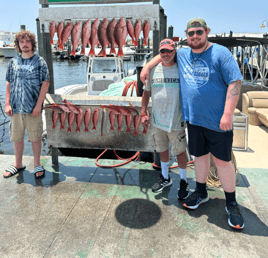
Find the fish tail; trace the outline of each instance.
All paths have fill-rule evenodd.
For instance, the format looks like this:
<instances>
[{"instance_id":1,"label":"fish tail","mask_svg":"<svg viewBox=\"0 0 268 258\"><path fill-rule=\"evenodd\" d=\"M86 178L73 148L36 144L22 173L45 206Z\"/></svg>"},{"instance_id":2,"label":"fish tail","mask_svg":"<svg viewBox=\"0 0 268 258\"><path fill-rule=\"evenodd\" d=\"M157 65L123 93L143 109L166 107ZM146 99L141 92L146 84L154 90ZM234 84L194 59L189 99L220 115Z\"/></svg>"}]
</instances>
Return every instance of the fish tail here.
<instances>
[{"instance_id":1,"label":"fish tail","mask_svg":"<svg viewBox=\"0 0 268 258\"><path fill-rule=\"evenodd\" d=\"M96 130L96 125L93 125L93 126L92 130Z\"/></svg>"},{"instance_id":2,"label":"fish tail","mask_svg":"<svg viewBox=\"0 0 268 258\"><path fill-rule=\"evenodd\" d=\"M145 128L144 127L143 134L147 134L145 133L147 132Z\"/></svg>"},{"instance_id":3,"label":"fish tail","mask_svg":"<svg viewBox=\"0 0 268 258\"><path fill-rule=\"evenodd\" d=\"M88 56L92 55L95 56L95 52L94 48L91 47L90 51Z\"/></svg>"},{"instance_id":4,"label":"fish tail","mask_svg":"<svg viewBox=\"0 0 268 258\"><path fill-rule=\"evenodd\" d=\"M53 39L51 39L50 43L52 46L53 42Z\"/></svg>"},{"instance_id":5,"label":"fish tail","mask_svg":"<svg viewBox=\"0 0 268 258\"><path fill-rule=\"evenodd\" d=\"M100 51L98 55L99 56L97 57L102 56L106 57L106 53L105 49L104 49Z\"/></svg>"},{"instance_id":6,"label":"fish tail","mask_svg":"<svg viewBox=\"0 0 268 258\"><path fill-rule=\"evenodd\" d=\"M136 40L135 39L134 46L138 46L138 41Z\"/></svg>"},{"instance_id":7,"label":"fish tail","mask_svg":"<svg viewBox=\"0 0 268 258\"><path fill-rule=\"evenodd\" d=\"M64 50L63 44L60 43L59 48L58 46L58 51L60 49Z\"/></svg>"},{"instance_id":8,"label":"fish tail","mask_svg":"<svg viewBox=\"0 0 268 258\"><path fill-rule=\"evenodd\" d=\"M67 132L71 132L71 127L68 127Z\"/></svg>"},{"instance_id":9,"label":"fish tail","mask_svg":"<svg viewBox=\"0 0 268 258\"><path fill-rule=\"evenodd\" d=\"M88 128L86 126L85 128L85 132L89 132Z\"/></svg>"},{"instance_id":10,"label":"fish tail","mask_svg":"<svg viewBox=\"0 0 268 258\"><path fill-rule=\"evenodd\" d=\"M147 46L147 40L144 40L143 46Z\"/></svg>"},{"instance_id":11,"label":"fish tail","mask_svg":"<svg viewBox=\"0 0 268 258\"><path fill-rule=\"evenodd\" d=\"M118 127L118 131L122 130L121 129L120 124Z\"/></svg>"},{"instance_id":12,"label":"fish tail","mask_svg":"<svg viewBox=\"0 0 268 258\"><path fill-rule=\"evenodd\" d=\"M138 135L137 130L135 130L133 134L134 135Z\"/></svg>"},{"instance_id":13,"label":"fish tail","mask_svg":"<svg viewBox=\"0 0 268 258\"><path fill-rule=\"evenodd\" d=\"M124 57L123 51L124 50L120 49L118 51L117 57L121 56Z\"/></svg>"},{"instance_id":14,"label":"fish tail","mask_svg":"<svg viewBox=\"0 0 268 258\"><path fill-rule=\"evenodd\" d=\"M135 39L132 39L132 45L135 45Z\"/></svg>"},{"instance_id":15,"label":"fish tail","mask_svg":"<svg viewBox=\"0 0 268 258\"><path fill-rule=\"evenodd\" d=\"M79 131L80 133L80 127L77 127L75 132Z\"/></svg>"},{"instance_id":16,"label":"fish tail","mask_svg":"<svg viewBox=\"0 0 268 258\"><path fill-rule=\"evenodd\" d=\"M111 125L110 131L114 131L114 127Z\"/></svg>"},{"instance_id":17,"label":"fish tail","mask_svg":"<svg viewBox=\"0 0 268 258\"><path fill-rule=\"evenodd\" d=\"M73 49L70 54L69 56L73 56L71 55L76 56L75 50Z\"/></svg>"},{"instance_id":18,"label":"fish tail","mask_svg":"<svg viewBox=\"0 0 268 258\"><path fill-rule=\"evenodd\" d=\"M130 129L130 127L128 127L127 130L127 132L131 132Z\"/></svg>"},{"instance_id":19,"label":"fish tail","mask_svg":"<svg viewBox=\"0 0 268 258\"><path fill-rule=\"evenodd\" d=\"M61 125L60 129L64 129L64 125Z\"/></svg>"},{"instance_id":20,"label":"fish tail","mask_svg":"<svg viewBox=\"0 0 268 258\"><path fill-rule=\"evenodd\" d=\"M55 124L53 124L52 129L53 129L57 128L55 126Z\"/></svg>"},{"instance_id":21,"label":"fish tail","mask_svg":"<svg viewBox=\"0 0 268 258\"><path fill-rule=\"evenodd\" d=\"M112 54L116 54L116 51L114 47L115 46L111 47L110 54L111 55Z\"/></svg>"},{"instance_id":22,"label":"fish tail","mask_svg":"<svg viewBox=\"0 0 268 258\"><path fill-rule=\"evenodd\" d=\"M80 55L85 55L85 48L82 48L81 53L80 51Z\"/></svg>"}]
</instances>

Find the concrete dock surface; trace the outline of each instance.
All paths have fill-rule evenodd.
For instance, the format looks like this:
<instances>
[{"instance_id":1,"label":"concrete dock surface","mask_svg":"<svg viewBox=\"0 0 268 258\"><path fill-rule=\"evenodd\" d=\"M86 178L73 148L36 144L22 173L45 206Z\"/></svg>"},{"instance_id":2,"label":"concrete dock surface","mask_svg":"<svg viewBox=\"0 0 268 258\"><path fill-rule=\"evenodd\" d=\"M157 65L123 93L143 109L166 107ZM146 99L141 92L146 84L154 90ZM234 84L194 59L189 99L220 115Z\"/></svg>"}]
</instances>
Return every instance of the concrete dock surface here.
<instances>
[{"instance_id":1,"label":"concrete dock surface","mask_svg":"<svg viewBox=\"0 0 268 258\"><path fill-rule=\"evenodd\" d=\"M210 200L202 205L196 210L187 210L177 198L180 178L178 169L172 169L170 173L173 183L171 187L165 189L162 193L154 194L151 190L153 184L157 181L160 171L153 168L151 163L134 161L118 168L101 168L96 166L94 159L61 156L57 167L51 165L51 157L47 156L42 157L42 164L46 170L46 176L42 179L35 179L33 173L34 169L32 156L24 157L24 163L27 167L24 171L8 179L0 178L0 257L36 258L34 257L93 257L116 257L158 257L162 258L171 257L255 257L268 258L268 167L267 128L262 126L258 127L250 126L249 131L249 151L234 151L239 171L237 175L237 197L245 222L245 228L241 230L232 229L227 222L228 217L225 211L225 197L221 188L208 188ZM187 173L190 190L194 192L195 184L195 177L194 166L188 166ZM0 155L0 161L3 174L6 167L14 162L14 156L8 155ZM98 163L112 165L122 162L117 160L100 160ZM264 140L256 143L256 136L262 136Z\"/></svg>"}]
</instances>

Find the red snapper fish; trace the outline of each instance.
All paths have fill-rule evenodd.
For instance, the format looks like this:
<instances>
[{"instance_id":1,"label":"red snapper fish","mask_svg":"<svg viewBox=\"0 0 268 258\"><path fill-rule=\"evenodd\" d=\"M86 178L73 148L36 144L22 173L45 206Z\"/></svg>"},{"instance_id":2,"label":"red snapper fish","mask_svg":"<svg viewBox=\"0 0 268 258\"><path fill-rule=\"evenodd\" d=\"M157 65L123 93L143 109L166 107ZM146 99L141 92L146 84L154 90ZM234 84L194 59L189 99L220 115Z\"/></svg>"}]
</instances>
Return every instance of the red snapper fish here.
<instances>
[{"instance_id":1,"label":"red snapper fish","mask_svg":"<svg viewBox=\"0 0 268 258\"><path fill-rule=\"evenodd\" d=\"M95 56L95 47L98 43L98 17L91 25L91 33L90 40L91 48L88 56L92 55Z\"/></svg>"},{"instance_id":2,"label":"red snapper fish","mask_svg":"<svg viewBox=\"0 0 268 258\"><path fill-rule=\"evenodd\" d=\"M125 40L127 34L127 30L125 22L123 18L120 18L117 23L115 27L114 34L115 41L118 46L118 52L117 57L121 56L124 57L123 50L123 48Z\"/></svg>"},{"instance_id":3,"label":"red snapper fish","mask_svg":"<svg viewBox=\"0 0 268 258\"><path fill-rule=\"evenodd\" d=\"M66 101L66 99L64 99L63 102L64 103L66 104L70 111L75 113L76 114L80 113L78 111L78 107L76 105L72 104L71 103Z\"/></svg>"},{"instance_id":4,"label":"red snapper fish","mask_svg":"<svg viewBox=\"0 0 268 258\"><path fill-rule=\"evenodd\" d=\"M127 20L127 29L128 33L132 39L132 43L134 46L135 42L135 38L134 29L132 22L129 20Z\"/></svg>"},{"instance_id":5,"label":"red snapper fish","mask_svg":"<svg viewBox=\"0 0 268 258\"><path fill-rule=\"evenodd\" d=\"M50 25L50 37L51 41L50 39L50 45L53 44L53 40L56 30L55 22L53 20Z\"/></svg>"},{"instance_id":6,"label":"red snapper fish","mask_svg":"<svg viewBox=\"0 0 268 258\"><path fill-rule=\"evenodd\" d=\"M118 107L111 104L106 106L105 105L101 105L99 106L103 109L106 108L108 110L115 112L117 114L121 113L120 112L118 108L116 108Z\"/></svg>"},{"instance_id":7,"label":"red snapper fish","mask_svg":"<svg viewBox=\"0 0 268 258\"><path fill-rule=\"evenodd\" d=\"M138 46L138 41L141 31L141 21L139 20L137 20L134 28L135 42L135 44L133 45Z\"/></svg>"},{"instance_id":8,"label":"red snapper fish","mask_svg":"<svg viewBox=\"0 0 268 258\"><path fill-rule=\"evenodd\" d=\"M75 113L74 112L70 112L68 115L68 122L69 128L68 126L67 132L71 132L71 127L73 123L75 117Z\"/></svg>"},{"instance_id":9,"label":"red snapper fish","mask_svg":"<svg viewBox=\"0 0 268 258\"><path fill-rule=\"evenodd\" d=\"M80 55L85 55L85 50L86 46L89 42L89 40L91 33L91 22L90 24L91 19L88 19L84 24L83 22L82 33L81 39L82 43L82 51L81 49Z\"/></svg>"},{"instance_id":10,"label":"red snapper fish","mask_svg":"<svg viewBox=\"0 0 268 258\"><path fill-rule=\"evenodd\" d=\"M115 113L116 115L116 113L112 111L110 111L109 116L111 126L110 130L114 131Z\"/></svg>"},{"instance_id":11,"label":"red snapper fish","mask_svg":"<svg viewBox=\"0 0 268 258\"><path fill-rule=\"evenodd\" d=\"M127 114L125 118L127 127L127 132L131 132L130 129L131 124L132 120L132 116L130 112L128 115Z\"/></svg>"},{"instance_id":12,"label":"red snapper fish","mask_svg":"<svg viewBox=\"0 0 268 258\"><path fill-rule=\"evenodd\" d=\"M121 130L121 126L123 119L123 114L121 113L117 115L118 131L119 130Z\"/></svg>"},{"instance_id":13,"label":"red snapper fish","mask_svg":"<svg viewBox=\"0 0 268 258\"><path fill-rule=\"evenodd\" d=\"M75 132L79 131L80 133L80 126L82 122L83 117L83 113L82 108L79 108L78 111L80 113L76 114L76 121L77 127Z\"/></svg>"},{"instance_id":14,"label":"red snapper fish","mask_svg":"<svg viewBox=\"0 0 268 258\"><path fill-rule=\"evenodd\" d=\"M72 22L68 23L64 28L61 36L61 42L58 48L58 50L60 49L64 50L64 46L63 46L64 44L68 39L71 34L72 29L73 25L73 23Z\"/></svg>"},{"instance_id":15,"label":"red snapper fish","mask_svg":"<svg viewBox=\"0 0 268 258\"><path fill-rule=\"evenodd\" d=\"M137 131L140 123L140 115L138 114L136 115L135 115L133 119L134 127L134 131L133 135L138 135Z\"/></svg>"},{"instance_id":16,"label":"red snapper fish","mask_svg":"<svg viewBox=\"0 0 268 258\"><path fill-rule=\"evenodd\" d=\"M57 112L54 110L53 109L52 118L53 124L52 129L55 129L57 120L58 118L58 112Z\"/></svg>"},{"instance_id":17,"label":"red snapper fish","mask_svg":"<svg viewBox=\"0 0 268 258\"><path fill-rule=\"evenodd\" d=\"M58 40L57 45L60 45L61 43L61 38L64 26L63 22L62 21L60 22L59 23L57 27L57 34Z\"/></svg>"},{"instance_id":18,"label":"red snapper fish","mask_svg":"<svg viewBox=\"0 0 268 258\"><path fill-rule=\"evenodd\" d=\"M60 122L61 124L60 129L64 129L64 123L66 119L67 114L68 113L64 112L60 114Z\"/></svg>"},{"instance_id":19,"label":"red snapper fish","mask_svg":"<svg viewBox=\"0 0 268 258\"><path fill-rule=\"evenodd\" d=\"M79 41L81 37L81 21L80 21L75 25L74 26L71 32L71 40L72 50L70 54L70 56L76 56L76 49L78 45Z\"/></svg>"},{"instance_id":20,"label":"red snapper fish","mask_svg":"<svg viewBox=\"0 0 268 258\"><path fill-rule=\"evenodd\" d=\"M100 109L96 108L93 113L92 118L93 122L93 126L92 130L96 130L96 126L98 121L99 115L99 110Z\"/></svg>"},{"instance_id":21,"label":"red snapper fish","mask_svg":"<svg viewBox=\"0 0 268 258\"><path fill-rule=\"evenodd\" d=\"M58 113L61 113L62 111L63 110L54 103L53 104L45 107L42 109L50 109Z\"/></svg>"},{"instance_id":22,"label":"red snapper fish","mask_svg":"<svg viewBox=\"0 0 268 258\"><path fill-rule=\"evenodd\" d=\"M84 115L84 122L85 128L85 132L88 132L89 131L88 128L90 122L91 114L91 109L89 108L87 108Z\"/></svg>"},{"instance_id":23,"label":"red snapper fish","mask_svg":"<svg viewBox=\"0 0 268 258\"><path fill-rule=\"evenodd\" d=\"M111 45L110 55L115 54L116 54L115 46L115 42L114 33L115 27L117 22L116 21L114 17L109 23L107 29L107 36L108 40Z\"/></svg>"},{"instance_id":24,"label":"red snapper fish","mask_svg":"<svg viewBox=\"0 0 268 258\"><path fill-rule=\"evenodd\" d=\"M147 47L147 40L149 35L150 29L150 24L148 20L145 20L143 27L143 33L144 41L143 46L144 46L146 45Z\"/></svg>"},{"instance_id":25,"label":"red snapper fish","mask_svg":"<svg viewBox=\"0 0 268 258\"><path fill-rule=\"evenodd\" d=\"M108 44L108 40L107 33L108 22L107 18L104 18L101 22L98 28L98 38L102 47L101 51L99 52L98 56L102 56L106 57L106 48Z\"/></svg>"}]
</instances>

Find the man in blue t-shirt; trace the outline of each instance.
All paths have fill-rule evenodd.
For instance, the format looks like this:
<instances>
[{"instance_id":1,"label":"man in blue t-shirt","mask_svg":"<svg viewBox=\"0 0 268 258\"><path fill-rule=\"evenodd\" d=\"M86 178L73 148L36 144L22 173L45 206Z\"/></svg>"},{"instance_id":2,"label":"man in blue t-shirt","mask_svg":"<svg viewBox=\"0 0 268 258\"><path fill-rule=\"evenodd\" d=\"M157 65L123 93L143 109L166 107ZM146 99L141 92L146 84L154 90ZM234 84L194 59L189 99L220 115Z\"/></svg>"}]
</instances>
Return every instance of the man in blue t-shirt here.
<instances>
[{"instance_id":1,"label":"man in blue t-shirt","mask_svg":"<svg viewBox=\"0 0 268 258\"><path fill-rule=\"evenodd\" d=\"M25 129L27 129L29 142L32 142L32 147L34 158L34 173L36 178L42 178L45 174L45 169L40 165L41 143L43 130L42 113L42 105L49 86L49 74L47 65L42 57L40 57L34 53L36 49L36 44L35 35L26 30L23 30L16 34L14 42L16 50L19 52L17 56L11 59L9 63L6 75L6 79L7 83L6 88L5 113L10 117L10 122L9 133L11 141L14 142L15 158L15 164L8 167L3 176L6 178L10 177L25 169L22 162L24 146L24 141Z\"/></svg>"},{"instance_id":2,"label":"man in blue t-shirt","mask_svg":"<svg viewBox=\"0 0 268 258\"><path fill-rule=\"evenodd\" d=\"M190 209L196 209L202 203L207 202L209 198L206 187L206 181L210 166L210 153L212 154L226 198L226 210L229 216L228 222L231 227L241 230L244 226L244 221L235 198L235 170L231 163L233 134L232 126L233 120L233 113L238 101L242 77L238 66L234 58L228 49L222 46L208 42L207 38L210 30L204 20L200 18L194 18L187 23L186 33L187 37L187 41L190 48L182 48L177 51L177 59L179 68L181 104L183 120L187 122L188 135L189 139L189 150L191 155L195 156L196 190L184 201L183 206ZM141 76L143 82L149 78L149 70L160 62L159 55L144 66Z\"/></svg>"}]
</instances>

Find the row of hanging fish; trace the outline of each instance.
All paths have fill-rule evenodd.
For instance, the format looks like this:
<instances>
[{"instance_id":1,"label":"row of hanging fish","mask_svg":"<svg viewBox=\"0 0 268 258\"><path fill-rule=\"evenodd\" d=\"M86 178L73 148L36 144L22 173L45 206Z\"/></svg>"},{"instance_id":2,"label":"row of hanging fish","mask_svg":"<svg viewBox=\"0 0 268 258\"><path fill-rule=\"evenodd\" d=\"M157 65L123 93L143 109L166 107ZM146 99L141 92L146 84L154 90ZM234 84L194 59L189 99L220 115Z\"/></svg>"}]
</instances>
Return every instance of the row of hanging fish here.
<instances>
[{"instance_id":1,"label":"row of hanging fish","mask_svg":"<svg viewBox=\"0 0 268 258\"><path fill-rule=\"evenodd\" d=\"M52 115L52 123L53 121L52 129L55 129L59 117L60 121L60 129L65 129L64 124L68 115L68 127L67 132L71 132L71 127L75 118L77 127L75 132L80 132L80 126L84 120L85 132L89 132L88 128L91 120L93 125L92 130L96 130L96 126L98 122L99 116L99 109L97 108L94 109L92 116L91 115L91 110L89 107L85 110L84 115L82 108L64 100L63 103L59 104L54 103L44 108L45 109L49 109L53 110ZM110 130L114 131L115 117L117 115L118 130L121 130L121 125L123 121L123 117L125 114L125 120L127 127L127 132L131 132L130 128L132 120L132 114L133 118L134 131L133 135L138 135L137 131L139 126L141 117L138 111L133 107L128 107L109 105L101 105L101 109L106 109L111 112L109 112L109 120L111 125ZM146 128L144 128L143 133L146 134Z\"/></svg>"},{"instance_id":2,"label":"row of hanging fish","mask_svg":"<svg viewBox=\"0 0 268 258\"><path fill-rule=\"evenodd\" d=\"M106 46L111 45L110 55L116 55L115 47L118 46L118 50L117 57L121 56L124 57L123 52L123 46L125 46L127 36L129 35L132 39L132 43L134 46L138 46L138 40L140 36L141 31L143 31L144 43L143 45L147 45L147 40L149 35L150 29L150 24L148 20L145 20L142 25L141 19L136 21L135 25L129 20L125 21L122 17L117 22L115 18L108 22L108 18L104 18L99 25L99 20L95 19L91 24L91 19L89 19L83 23L80 21L75 24L72 22L68 22L65 26L62 21L57 24L53 21L50 24L50 37L51 39L50 44L53 44L53 39L56 32L57 32L58 42L57 40L58 49L64 49L64 44L68 39L71 34L71 40L72 50L69 56L76 56L76 49L79 43L80 37L81 39L82 49L80 55L85 55L85 49L87 44L92 45L88 56L92 55L95 56L95 47L99 42L102 48L98 55L106 57Z\"/></svg>"}]
</instances>

